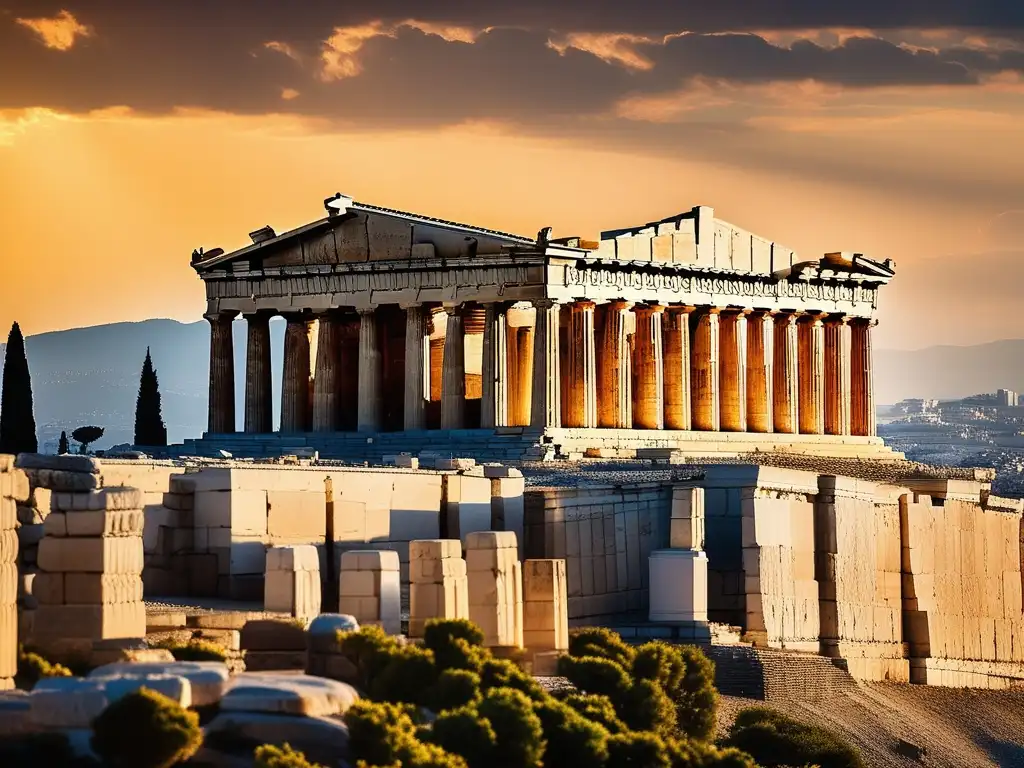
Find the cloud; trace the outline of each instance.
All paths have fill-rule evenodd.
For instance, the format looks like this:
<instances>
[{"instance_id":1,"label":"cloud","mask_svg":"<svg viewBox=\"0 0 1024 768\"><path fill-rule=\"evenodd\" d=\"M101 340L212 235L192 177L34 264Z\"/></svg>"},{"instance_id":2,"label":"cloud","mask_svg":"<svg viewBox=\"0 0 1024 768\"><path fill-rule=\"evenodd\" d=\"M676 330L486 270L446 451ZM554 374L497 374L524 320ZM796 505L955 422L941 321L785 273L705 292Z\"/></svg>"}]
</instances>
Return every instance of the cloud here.
<instances>
[{"instance_id":1,"label":"cloud","mask_svg":"<svg viewBox=\"0 0 1024 768\"><path fill-rule=\"evenodd\" d=\"M15 23L34 31L42 43L46 48L59 51L68 51L73 47L79 37L90 37L93 33L90 28L82 24L69 12L62 9L56 17L16 18Z\"/></svg>"},{"instance_id":2,"label":"cloud","mask_svg":"<svg viewBox=\"0 0 1024 768\"><path fill-rule=\"evenodd\" d=\"M638 44L653 44L657 42L651 38L638 35L618 33L570 33L552 38L547 41L550 47L562 54L570 48L589 53L606 62L619 64L631 69L647 71L654 67L654 63L636 49Z\"/></svg>"},{"instance_id":3,"label":"cloud","mask_svg":"<svg viewBox=\"0 0 1024 768\"><path fill-rule=\"evenodd\" d=\"M290 101L296 99L301 95L299 91L295 89L291 88L283 88L281 92L281 98L286 101Z\"/></svg>"},{"instance_id":4,"label":"cloud","mask_svg":"<svg viewBox=\"0 0 1024 768\"><path fill-rule=\"evenodd\" d=\"M367 41L379 37L394 37L394 29L383 25L379 20L366 25L335 28L331 36L324 42L321 57L320 78L326 82L355 77L362 73L362 67L357 56Z\"/></svg>"}]
</instances>

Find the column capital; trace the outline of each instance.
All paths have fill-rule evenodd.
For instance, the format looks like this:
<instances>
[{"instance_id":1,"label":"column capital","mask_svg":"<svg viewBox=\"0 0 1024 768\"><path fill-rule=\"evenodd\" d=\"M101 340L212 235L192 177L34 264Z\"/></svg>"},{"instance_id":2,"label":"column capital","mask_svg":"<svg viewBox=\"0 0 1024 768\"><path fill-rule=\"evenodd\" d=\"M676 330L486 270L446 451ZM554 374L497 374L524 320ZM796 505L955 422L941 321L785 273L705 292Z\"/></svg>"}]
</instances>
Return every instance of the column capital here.
<instances>
[{"instance_id":1,"label":"column capital","mask_svg":"<svg viewBox=\"0 0 1024 768\"><path fill-rule=\"evenodd\" d=\"M563 303L557 299L547 298L530 299L533 306L538 309L550 309Z\"/></svg>"},{"instance_id":2,"label":"column capital","mask_svg":"<svg viewBox=\"0 0 1024 768\"><path fill-rule=\"evenodd\" d=\"M356 307L356 311L360 317L369 316L373 315L377 307L374 305L369 306L361 307Z\"/></svg>"},{"instance_id":3,"label":"column capital","mask_svg":"<svg viewBox=\"0 0 1024 768\"><path fill-rule=\"evenodd\" d=\"M879 323L878 318L868 317L870 318L858 317L853 317L849 319L852 325L853 324L869 327L876 327Z\"/></svg>"},{"instance_id":4,"label":"column capital","mask_svg":"<svg viewBox=\"0 0 1024 768\"><path fill-rule=\"evenodd\" d=\"M255 321L261 323L269 322L271 318L279 314L280 313L276 310L259 309L252 312L243 313L243 318L250 323Z\"/></svg>"},{"instance_id":5,"label":"column capital","mask_svg":"<svg viewBox=\"0 0 1024 768\"><path fill-rule=\"evenodd\" d=\"M234 310L224 310L226 311L210 312L203 314L204 319L211 323L220 322L232 322L238 316L238 312Z\"/></svg>"},{"instance_id":6,"label":"column capital","mask_svg":"<svg viewBox=\"0 0 1024 768\"><path fill-rule=\"evenodd\" d=\"M582 300L574 300L570 305L572 311L577 311L594 310L596 304L593 300L584 299Z\"/></svg>"},{"instance_id":7,"label":"column capital","mask_svg":"<svg viewBox=\"0 0 1024 768\"><path fill-rule=\"evenodd\" d=\"M636 304L631 311L638 315L651 313L652 314L659 314L665 311L666 307L664 305L653 303L645 303L641 304Z\"/></svg>"},{"instance_id":8,"label":"column capital","mask_svg":"<svg viewBox=\"0 0 1024 768\"><path fill-rule=\"evenodd\" d=\"M633 302L622 299L613 299L604 303L608 308L623 311L628 311L633 306Z\"/></svg>"},{"instance_id":9,"label":"column capital","mask_svg":"<svg viewBox=\"0 0 1024 768\"><path fill-rule=\"evenodd\" d=\"M696 309L696 307L692 305L683 305L673 304L666 307L666 312L673 314L688 314L693 313Z\"/></svg>"},{"instance_id":10,"label":"column capital","mask_svg":"<svg viewBox=\"0 0 1024 768\"><path fill-rule=\"evenodd\" d=\"M824 319L828 317L827 313L814 312L803 312L798 318L798 322L813 326L818 326L823 325Z\"/></svg>"},{"instance_id":11,"label":"column capital","mask_svg":"<svg viewBox=\"0 0 1024 768\"><path fill-rule=\"evenodd\" d=\"M399 307L403 310L407 311L411 309L421 308L425 308L424 303L420 302L399 302Z\"/></svg>"},{"instance_id":12,"label":"column capital","mask_svg":"<svg viewBox=\"0 0 1024 768\"><path fill-rule=\"evenodd\" d=\"M846 325L850 323L851 319L850 317L844 314L832 314L824 317L824 323L831 325Z\"/></svg>"},{"instance_id":13,"label":"column capital","mask_svg":"<svg viewBox=\"0 0 1024 768\"><path fill-rule=\"evenodd\" d=\"M727 316L746 317L754 311L749 308L735 307L721 308L721 314Z\"/></svg>"}]
</instances>

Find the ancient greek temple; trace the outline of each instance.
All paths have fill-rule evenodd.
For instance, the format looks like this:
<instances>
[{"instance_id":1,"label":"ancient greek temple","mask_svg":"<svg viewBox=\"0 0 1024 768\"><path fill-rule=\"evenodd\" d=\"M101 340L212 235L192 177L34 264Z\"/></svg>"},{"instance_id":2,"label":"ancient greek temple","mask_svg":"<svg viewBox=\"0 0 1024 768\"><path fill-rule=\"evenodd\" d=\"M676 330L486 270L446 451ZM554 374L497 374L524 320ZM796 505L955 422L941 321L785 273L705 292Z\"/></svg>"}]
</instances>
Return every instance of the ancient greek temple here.
<instances>
[{"instance_id":1,"label":"ancient greek temple","mask_svg":"<svg viewBox=\"0 0 1024 768\"><path fill-rule=\"evenodd\" d=\"M196 251L191 264L205 284L211 335L208 442L259 436L260 444L328 446L342 436L399 448L406 441L484 440L503 455L622 456L653 450L718 454L781 448L848 455L886 451L875 434L871 338L878 288L894 277L894 263L839 252L804 261L791 250L717 219L712 208L701 206L655 222L602 232L599 240L551 237L550 227L525 237L360 203L340 194L325 201L326 217L280 235L267 226L250 234L252 244L230 253ZM273 422L270 319L285 318L279 431ZM239 315L247 322L244 403L236 404L232 324ZM235 436L236 408L244 409L244 434Z\"/></svg>"}]
</instances>

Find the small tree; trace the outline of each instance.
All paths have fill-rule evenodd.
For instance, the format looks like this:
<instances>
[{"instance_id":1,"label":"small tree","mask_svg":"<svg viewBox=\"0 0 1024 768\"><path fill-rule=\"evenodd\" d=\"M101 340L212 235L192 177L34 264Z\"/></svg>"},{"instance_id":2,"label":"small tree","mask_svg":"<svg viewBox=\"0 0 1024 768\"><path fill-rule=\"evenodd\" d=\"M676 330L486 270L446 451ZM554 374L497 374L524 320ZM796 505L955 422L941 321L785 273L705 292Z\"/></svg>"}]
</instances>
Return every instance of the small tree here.
<instances>
[{"instance_id":1,"label":"small tree","mask_svg":"<svg viewBox=\"0 0 1024 768\"><path fill-rule=\"evenodd\" d=\"M163 695L144 687L110 704L93 722L92 749L112 768L169 768L191 758L202 745L202 735L197 714L184 709L178 703Z\"/></svg>"},{"instance_id":2,"label":"small tree","mask_svg":"<svg viewBox=\"0 0 1024 768\"><path fill-rule=\"evenodd\" d=\"M82 426L72 432L72 439L81 444L80 445L79 453L85 455L88 451L88 445L103 437L105 429L101 427L93 426Z\"/></svg>"},{"instance_id":3,"label":"small tree","mask_svg":"<svg viewBox=\"0 0 1024 768\"><path fill-rule=\"evenodd\" d=\"M33 409L33 400L30 374L25 351L24 337L16 321L10 331L7 344L3 372L2 395L0 402L0 454L37 453L38 447Z\"/></svg>"},{"instance_id":4,"label":"small tree","mask_svg":"<svg viewBox=\"0 0 1024 768\"><path fill-rule=\"evenodd\" d=\"M70 449L67 435L66 431L62 431L60 437L58 451L58 455L64 455L69 453Z\"/></svg>"},{"instance_id":5,"label":"small tree","mask_svg":"<svg viewBox=\"0 0 1024 768\"><path fill-rule=\"evenodd\" d=\"M153 366L149 348L148 347L142 369L136 407L134 441L135 446L152 446L159 447L167 445L167 435L161 412L161 399L157 374Z\"/></svg>"}]
</instances>

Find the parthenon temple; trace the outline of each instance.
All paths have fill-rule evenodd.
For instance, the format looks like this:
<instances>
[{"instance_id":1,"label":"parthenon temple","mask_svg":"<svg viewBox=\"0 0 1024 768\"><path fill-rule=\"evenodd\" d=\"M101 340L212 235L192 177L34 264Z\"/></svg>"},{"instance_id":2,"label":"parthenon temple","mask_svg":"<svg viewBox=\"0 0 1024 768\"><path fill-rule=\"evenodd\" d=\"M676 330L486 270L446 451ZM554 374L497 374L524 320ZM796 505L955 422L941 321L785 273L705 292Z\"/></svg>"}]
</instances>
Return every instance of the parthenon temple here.
<instances>
[{"instance_id":1,"label":"parthenon temple","mask_svg":"<svg viewBox=\"0 0 1024 768\"><path fill-rule=\"evenodd\" d=\"M313 446L325 451L354 441L385 446L416 438L438 445L475 440L475 455L492 451L506 458L636 455L636 451L669 450L712 455L776 448L825 454L870 455L889 453L875 434L871 338L878 288L893 278L894 264L840 251L803 261L791 250L716 218L714 210L704 206L638 226L601 232L600 240L551 236L551 227L525 237L365 204L339 194L324 201L328 216L280 235L268 226L249 234L253 243L233 252L195 251L191 264L205 283L211 334L209 428L202 441ZM270 318L285 318L279 428L274 432ZM247 322L244 403L235 403L233 322L239 315Z\"/></svg>"}]
</instances>

